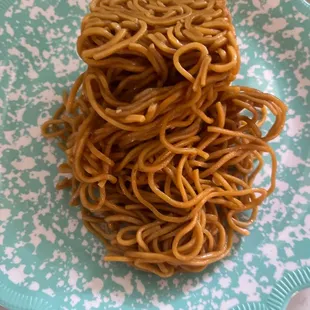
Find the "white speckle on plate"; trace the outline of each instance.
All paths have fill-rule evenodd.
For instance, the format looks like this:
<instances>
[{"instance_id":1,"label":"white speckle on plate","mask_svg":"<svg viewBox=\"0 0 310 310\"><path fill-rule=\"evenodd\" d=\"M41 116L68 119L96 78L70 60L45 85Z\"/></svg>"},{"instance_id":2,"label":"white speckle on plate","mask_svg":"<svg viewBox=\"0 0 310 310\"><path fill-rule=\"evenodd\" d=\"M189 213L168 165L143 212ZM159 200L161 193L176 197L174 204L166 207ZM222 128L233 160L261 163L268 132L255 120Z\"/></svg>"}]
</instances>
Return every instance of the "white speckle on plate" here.
<instances>
[{"instance_id":1,"label":"white speckle on plate","mask_svg":"<svg viewBox=\"0 0 310 310\"><path fill-rule=\"evenodd\" d=\"M10 24L7 22L5 24L6 31L9 35L13 37L14 35L14 31Z\"/></svg>"},{"instance_id":2,"label":"white speckle on plate","mask_svg":"<svg viewBox=\"0 0 310 310\"><path fill-rule=\"evenodd\" d=\"M230 271L234 270L234 269L237 265L236 263L231 260L227 259L228 260L224 260L223 263L225 268Z\"/></svg>"},{"instance_id":3,"label":"white speckle on plate","mask_svg":"<svg viewBox=\"0 0 310 310\"><path fill-rule=\"evenodd\" d=\"M298 115L293 118L288 119L286 122L287 127L287 131L286 132L289 137L295 137L300 135L305 125L305 123L301 121L301 117L302 116Z\"/></svg>"},{"instance_id":4,"label":"white speckle on plate","mask_svg":"<svg viewBox=\"0 0 310 310\"><path fill-rule=\"evenodd\" d=\"M97 278L91 278L93 279L89 282L85 283L83 287L85 289L83 290L90 289L91 289L93 295L96 296L97 296L102 289L104 285L103 281L101 279Z\"/></svg>"},{"instance_id":5,"label":"white speckle on plate","mask_svg":"<svg viewBox=\"0 0 310 310\"><path fill-rule=\"evenodd\" d=\"M231 279L228 277L223 277L219 279L219 283L222 288L227 288L229 287L231 283Z\"/></svg>"},{"instance_id":6,"label":"white speckle on plate","mask_svg":"<svg viewBox=\"0 0 310 310\"><path fill-rule=\"evenodd\" d=\"M288 24L285 18L281 17L277 18L271 18L271 24L265 24L263 27L264 30L270 33L274 33L285 28L287 25Z\"/></svg>"},{"instance_id":7,"label":"white speckle on plate","mask_svg":"<svg viewBox=\"0 0 310 310\"><path fill-rule=\"evenodd\" d=\"M35 161L32 157L22 156L20 157L20 161L15 160L11 162L12 165L15 169L20 170L26 170L33 169L36 165Z\"/></svg>"},{"instance_id":8,"label":"white speckle on plate","mask_svg":"<svg viewBox=\"0 0 310 310\"><path fill-rule=\"evenodd\" d=\"M197 280L195 284L192 279L188 280L187 279L186 285L185 283L182 287L182 290L185 296L189 295L191 292L196 291L202 288L203 286L203 284L198 281Z\"/></svg>"},{"instance_id":9,"label":"white speckle on plate","mask_svg":"<svg viewBox=\"0 0 310 310\"><path fill-rule=\"evenodd\" d=\"M281 164L289 168L296 168L300 165L304 165L308 167L310 166L310 164L301 159L300 157L296 156L292 150L289 149L283 152L279 150L278 152L281 156Z\"/></svg>"},{"instance_id":10,"label":"white speckle on plate","mask_svg":"<svg viewBox=\"0 0 310 310\"><path fill-rule=\"evenodd\" d=\"M73 293L70 297L70 303L72 307L75 307L80 301L82 299L78 296L74 294Z\"/></svg>"},{"instance_id":11,"label":"white speckle on plate","mask_svg":"<svg viewBox=\"0 0 310 310\"><path fill-rule=\"evenodd\" d=\"M308 200L303 196L298 194L295 194L293 197L293 199L291 203L295 205L298 204L304 204L302 205L308 204Z\"/></svg>"},{"instance_id":12,"label":"white speckle on plate","mask_svg":"<svg viewBox=\"0 0 310 310\"><path fill-rule=\"evenodd\" d=\"M140 294L144 295L145 293L145 287L141 281L142 280L136 279L135 281L137 290Z\"/></svg>"},{"instance_id":13,"label":"white speckle on plate","mask_svg":"<svg viewBox=\"0 0 310 310\"><path fill-rule=\"evenodd\" d=\"M160 302L158 299L158 295L156 294L154 295L153 295L151 299L151 304L152 302L153 306L161 310L174 310L174 307L170 304L165 304L164 302Z\"/></svg>"},{"instance_id":14,"label":"white speckle on plate","mask_svg":"<svg viewBox=\"0 0 310 310\"><path fill-rule=\"evenodd\" d=\"M89 3L89 1L87 0L68 0L68 4L71 6L77 6L77 5L84 11L86 11L88 7Z\"/></svg>"},{"instance_id":15,"label":"white speckle on plate","mask_svg":"<svg viewBox=\"0 0 310 310\"><path fill-rule=\"evenodd\" d=\"M11 210L9 209L2 208L4 209L0 209L0 221L4 221L3 222L8 220L8 219L11 215Z\"/></svg>"},{"instance_id":16,"label":"white speckle on plate","mask_svg":"<svg viewBox=\"0 0 310 310\"><path fill-rule=\"evenodd\" d=\"M256 280L253 276L250 275L245 273L240 276L238 281L239 287L232 289L238 294L242 293L247 296L246 300L249 302L260 301L260 295L257 290L258 286L259 286Z\"/></svg>"},{"instance_id":17,"label":"white speckle on plate","mask_svg":"<svg viewBox=\"0 0 310 310\"><path fill-rule=\"evenodd\" d=\"M31 282L31 284L29 285L29 289L33 291L38 291L40 287L39 283L35 281Z\"/></svg>"},{"instance_id":18,"label":"white speckle on plate","mask_svg":"<svg viewBox=\"0 0 310 310\"><path fill-rule=\"evenodd\" d=\"M222 302L220 308L222 310L227 310L231 309L239 304L239 302L237 298L233 298Z\"/></svg>"},{"instance_id":19,"label":"white speckle on plate","mask_svg":"<svg viewBox=\"0 0 310 310\"><path fill-rule=\"evenodd\" d=\"M3 273L8 275L8 279L13 283L15 284L19 284L23 283L28 276L24 271L24 270L26 266L24 265L19 265L21 266L10 268L12 269L6 270L4 267Z\"/></svg>"},{"instance_id":20,"label":"white speckle on plate","mask_svg":"<svg viewBox=\"0 0 310 310\"><path fill-rule=\"evenodd\" d=\"M73 289L79 291L80 291L82 290L77 287L77 282L80 277L81 277L77 272L75 269L71 268L69 271L69 276L68 283L72 288Z\"/></svg>"},{"instance_id":21,"label":"white speckle on plate","mask_svg":"<svg viewBox=\"0 0 310 310\"><path fill-rule=\"evenodd\" d=\"M114 291L110 293L110 298L114 303L113 307L116 308L118 308L122 306L125 301L125 293L120 291Z\"/></svg>"},{"instance_id":22,"label":"white speckle on plate","mask_svg":"<svg viewBox=\"0 0 310 310\"><path fill-rule=\"evenodd\" d=\"M123 277L119 277L112 275L112 281L123 287L127 295L128 293L128 295L132 294L134 288L131 282L132 278L132 274L130 271L128 274Z\"/></svg>"},{"instance_id":23,"label":"white speckle on plate","mask_svg":"<svg viewBox=\"0 0 310 310\"><path fill-rule=\"evenodd\" d=\"M289 247L284 247L285 252L287 257L289 258L293 256L294 256L293 250Z\"/></svg>"},{"instance_id":24,"label":"white speckle on plate","mask_svg":"<svg viewBox=\"0 0 310 310\"><path fill-rule=\"evenodd\" d=\"M52 297L55 297L55 292L50 288L46 288L48 289L43 289L42 292Z\"/></svg>"}]
</instances>

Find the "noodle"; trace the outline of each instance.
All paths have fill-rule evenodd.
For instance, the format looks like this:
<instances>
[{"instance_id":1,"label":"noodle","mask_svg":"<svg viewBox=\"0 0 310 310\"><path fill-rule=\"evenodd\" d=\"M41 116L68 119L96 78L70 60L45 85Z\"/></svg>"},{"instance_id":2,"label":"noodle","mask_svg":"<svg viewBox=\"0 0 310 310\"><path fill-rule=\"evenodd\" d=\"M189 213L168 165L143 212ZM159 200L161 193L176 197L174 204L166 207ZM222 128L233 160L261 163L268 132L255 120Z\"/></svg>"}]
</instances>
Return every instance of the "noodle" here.
<instances>
[{"instance_id":1,"label":"noodle","mask_svg":"<svg viewBox=\"0 0 310 310\"><path fill-rule=\"evenodd\" d=\"M207 266L229 255L234 233L249 235L248 227L255 221L259 207L275 187L277 163L275 153L267 143L279 135L285 123L286 106L277 98L248 87L230 86L239 71L240 58L233 25L223 0L144 0L93 0L90 5L91 12L84 17L77 45L79 55L88 65L88 69L78 77L69 94L52 119L42 125L42 134L47 138L58 138L67 158L66 163L59 165L59 172L72 175L59 182L57 189L72 188L71 206L81 204L83 221L86 228L104 242L108 253L104 260L123 262L166 278L179 271L199 272ZM272 166L270 185L268 189L252 187L255 177L263 167L263 156L270 154ZM266 133L262 128L267 120L267 110L273 115L274 123ZM244 211L251 211L246 219Z\"/></svg>"}]
</instances>

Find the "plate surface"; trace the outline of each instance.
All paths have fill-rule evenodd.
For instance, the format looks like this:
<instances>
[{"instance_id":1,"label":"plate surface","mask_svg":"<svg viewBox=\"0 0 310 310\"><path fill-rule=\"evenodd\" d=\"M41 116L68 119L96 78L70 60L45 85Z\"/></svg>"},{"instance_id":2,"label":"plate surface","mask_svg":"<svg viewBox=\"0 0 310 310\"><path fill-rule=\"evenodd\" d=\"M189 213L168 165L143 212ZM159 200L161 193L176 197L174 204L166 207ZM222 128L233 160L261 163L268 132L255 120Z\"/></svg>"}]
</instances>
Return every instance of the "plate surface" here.
<instances>
[{"instance_id":1,"label":"plate surface","mask_svg":"<svg viewBox=\"0 0 310 310\"><path fill-rule=\"evenodd\" d=\"M121 264L103 262L104 246L82 226L78 209L68 207L69 194L55 191L55 184L58 179L56 166L64 157L54 143L43 139L40 134L40 126L60 104L62 90L70 87L77 76L84 68L75 51L75 46L80 20L86 13L88 0L0 0L0 182L0 304L11 309L102 309L106 308L143 309L275 309L284 310L289 296L297 290L310 285L310 214L310 37L310 6L303 0L249 0L228 1L236 28L242 55L242 65L238 83L252 86L272 93L286 102L289 106L287 122L283 134L272 144L276 151L279 162L276 191L263 205L249 237L241 239L235 237L235 245L230 257L210 267L200 274L184 274L165 280L130 268ZM257 184L268 184L268 159L264 171L259 177ZM276 285L287 289L277 298Z\"/></svg>"}]
</instances>

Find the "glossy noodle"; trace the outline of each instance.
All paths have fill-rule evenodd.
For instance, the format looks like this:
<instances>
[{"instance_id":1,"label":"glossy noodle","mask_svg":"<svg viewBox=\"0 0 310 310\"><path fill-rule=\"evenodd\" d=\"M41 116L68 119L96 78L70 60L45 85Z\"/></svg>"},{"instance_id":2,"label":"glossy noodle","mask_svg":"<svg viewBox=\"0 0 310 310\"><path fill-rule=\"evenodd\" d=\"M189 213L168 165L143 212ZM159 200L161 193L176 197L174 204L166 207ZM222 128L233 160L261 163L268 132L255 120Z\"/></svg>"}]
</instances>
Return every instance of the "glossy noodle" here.
<instances>
[{"instance_id":1,"label":"glossy noodle","mask_svg":"<svg viewBox=\"0 0 310 310\"><path fill-rule=\"evenodd\" d=\"M277 163L275 153L268 143L279 135L284 126L286 107L278 98L251 88L230 85L239 71L240 59L234 28L224 1L162 0L103 1L95 0L90 5L90 13L84 17L77 45L79 55L89 68L77 79L68 95L64 93L63 104L51 119L42 126L43 135L48 138L57 138L66 155L66 162L59 166L59 172L71 175L58 182L57 189L71 188L72 193L70 205L81 205L83 221L87 229L103 241L107 250L106 261L125 262L140 269L154 273L162 277L168 277L179 271L199 272L209 265L229 255L234 233L249 235L248 227L255 221L260 205L275 188ZM263 154L270 155L272 165L269 189L257 188L252 184L264 163ZM262 130L270 114L273 123L268 130Z\"/></svg>"}]
</instances>

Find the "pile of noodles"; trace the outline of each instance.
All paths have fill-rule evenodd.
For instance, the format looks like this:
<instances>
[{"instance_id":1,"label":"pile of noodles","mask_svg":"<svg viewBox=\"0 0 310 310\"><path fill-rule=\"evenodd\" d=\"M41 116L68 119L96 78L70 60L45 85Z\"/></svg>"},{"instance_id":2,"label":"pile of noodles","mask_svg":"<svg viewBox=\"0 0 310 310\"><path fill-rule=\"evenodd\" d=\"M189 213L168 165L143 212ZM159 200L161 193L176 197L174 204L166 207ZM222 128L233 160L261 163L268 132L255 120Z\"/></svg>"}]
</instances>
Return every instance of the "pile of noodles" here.
<instances>
[{"instance_id":1,"label":"pile of noodles","mask_svg":"<svg viewBox=\"0 0 310 310\"><path fill-rule=\"evenodd\" d=\"M123 262L164 277L170 276L179 271L197 272L228 255L232 246L232 237L235 232L246 236L257 215L259 206L274 189L277 164L275 154L267 143L279 135L284 125L286 107L279 99L251 88L230 86L239 70L240 58L233 25L223 0L93 0L90 6L90 13L84 17L77 45L79 55L89 67L75 82L68 96L64 94L64 102L53 117L42 126L43 135L48 138L58 137L60 146L66 154L67 161L59 166L60 173L70 174L71 178L65 178L57 185L57 189L72 188L71 205L81 205L83 221L86 227L106 244L107 253L104 260ZM255 177L263 167L263 153L269 153L272 162L271 183L269 189L252 187ZM275 121L267 133L260 131L270 111Z\"/></svg>"}]
</instances>

